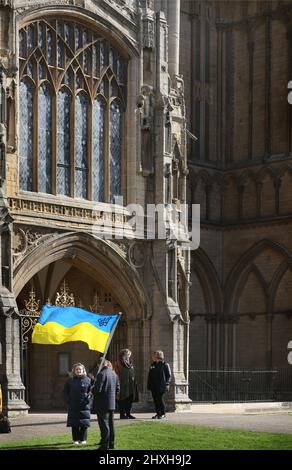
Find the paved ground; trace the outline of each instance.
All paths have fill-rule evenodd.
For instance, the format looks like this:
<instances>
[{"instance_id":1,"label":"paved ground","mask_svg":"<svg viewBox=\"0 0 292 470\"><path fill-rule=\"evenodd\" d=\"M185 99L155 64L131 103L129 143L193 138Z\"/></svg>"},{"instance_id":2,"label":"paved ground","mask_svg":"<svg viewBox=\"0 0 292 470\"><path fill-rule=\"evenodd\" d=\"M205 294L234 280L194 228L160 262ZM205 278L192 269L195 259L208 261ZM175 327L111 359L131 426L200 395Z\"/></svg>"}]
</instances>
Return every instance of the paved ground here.
<instances>
[{"instance_id":1,"label":"paved ground","mask_svg":"<svg viewBox=\"0 0 292 470\"><path fill-rule=\"evenodd\" d=\"M169 413L167 416L167 422L205 426L221 428L249 430L262 432L285 433L292 433L292 414L286 413L242 414L195 413L184 412L180 413ZM31 413L25 417L11 419L12 431L10 434L0 434L0 442L28 439L35 437L39 437L60 434L64 434L69 431L66 427L66 413ZM124 420L120 421L118 415L114 416L116 425L130 425L135 422L140 421L151 421L155 425L156 421L151 420L153 413L136 413L136 420ZM95 416L92 420L91 432L98 429L98 425Z\"/></svg>"}]
</instances>

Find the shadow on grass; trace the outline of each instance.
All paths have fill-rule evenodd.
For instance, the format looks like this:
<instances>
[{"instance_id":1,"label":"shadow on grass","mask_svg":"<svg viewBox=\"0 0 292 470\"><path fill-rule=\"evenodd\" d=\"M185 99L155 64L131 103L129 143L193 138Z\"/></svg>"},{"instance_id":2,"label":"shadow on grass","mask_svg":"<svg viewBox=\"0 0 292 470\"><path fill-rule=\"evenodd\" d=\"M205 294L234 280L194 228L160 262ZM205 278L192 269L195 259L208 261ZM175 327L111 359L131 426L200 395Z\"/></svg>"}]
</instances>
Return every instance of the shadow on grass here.
<instances>
[{"instance_id":1,"label":"shadow on grass","mask_svg":"<svg viewBox=\"0 0 292 470\"><path fill-rule=\"evenodd\" d=\"M45 450L81 450L81 448L85 450L97 449L97 445L92 444L89 444L85 446L81 446L71 445L68 443L51 443L49 444L41 444L27 445L8 447L1 447L1 452L2 450L9 451L17 451Z\"/></svg>"},{"instance_id":2,"label":"shadow on grass","mask_svg":"<svg viewBox=\"0 0 292 470\"><path fill-rule=\"evenodd\" d=\"M11 428L23 427L36 426L40 426L44 425L48 426L53 425L63 424L63 425L67 423L66 419L65 421L49 422L38 422L40 421L33 423L13 424L12 422Z\"/></svg>"}]
</instances>

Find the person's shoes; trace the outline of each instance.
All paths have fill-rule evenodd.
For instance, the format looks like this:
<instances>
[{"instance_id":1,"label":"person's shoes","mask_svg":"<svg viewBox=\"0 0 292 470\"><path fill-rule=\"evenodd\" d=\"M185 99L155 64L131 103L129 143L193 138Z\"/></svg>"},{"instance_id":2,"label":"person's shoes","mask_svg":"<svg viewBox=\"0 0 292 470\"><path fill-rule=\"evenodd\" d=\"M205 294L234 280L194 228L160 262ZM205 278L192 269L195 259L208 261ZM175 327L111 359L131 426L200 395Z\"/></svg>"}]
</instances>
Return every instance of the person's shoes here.
<instances>
[{"instance_id":1,"label":"person's shoes","mask_svg":"<svg viewBox=\"0 0 292 470\"><path fill-rule=\"evenodd\" d=\"M120 419L128 419L128 416L125 414L120 414Z\"/></svg>"},{"instance_id":2,"label":"person's shoes","mask_svg":"<svg viewBox=\"0 0 292 470\"><path fill-rule=\"evenodd\" d=\"M73 441L74 446L75 445L79 445L79 441Z\"/></svg>"},{"instance_id":3,"label":"person's shoes","mask_svg":"<svg viewBox=\"0 0 292 470\"><path fill-rule=\"evenodd\" d=\"M87 444L87 441L80 441L80 444L85 445Z\"/></svg>"},{"instance_id":4,"label":"person's shoes","mask_svg":"<svg viewBox=\"0 0 292 470\"><path fill-rule=\"evenodd\" d=\"M127 415L127 418L130 419L136 419L136 417L130 414L131 415Z\"/></svg>"},{"instance_id":5,"label":"person's shoes","mask_svg":"<svg viewBox=\"0 0 292 470\"><path fill-rule=\"evenodd\" d=\"M165 413L164 415L158 416L158 419L165 419L166 417Z\"/></svg>"},{"instance_id":6,"label":"person's shoes","mask_svg":"<svg viewBox=\"0 0 292 470\"><path fill-rule=\"evenodd\" d=\"M156 413L156 415L151 418L153 419L159 419L158 415Z\"/></svg>"}]
</instances>

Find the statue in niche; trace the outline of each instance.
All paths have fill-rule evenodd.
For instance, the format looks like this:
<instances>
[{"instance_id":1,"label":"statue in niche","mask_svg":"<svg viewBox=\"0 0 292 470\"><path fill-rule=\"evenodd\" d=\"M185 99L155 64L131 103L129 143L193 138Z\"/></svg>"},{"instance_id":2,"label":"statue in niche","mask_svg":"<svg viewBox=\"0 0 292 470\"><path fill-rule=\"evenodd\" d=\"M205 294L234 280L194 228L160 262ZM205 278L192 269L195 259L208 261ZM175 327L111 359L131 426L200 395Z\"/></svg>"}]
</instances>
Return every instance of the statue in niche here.
<instances>
[{"instance_id":1,"label":"statue in niche","mask_svg":"<svg viewBox=\"0 0 292 470\"><path fill-rule=\"evenodd\" d=\"M141 93L138 98L137 105L140 112L141 141L141 165L143 174L146 176L154 172L153 163L153 92L151 87L147 86L142 86Z\"/></svg>"}]
</instances>

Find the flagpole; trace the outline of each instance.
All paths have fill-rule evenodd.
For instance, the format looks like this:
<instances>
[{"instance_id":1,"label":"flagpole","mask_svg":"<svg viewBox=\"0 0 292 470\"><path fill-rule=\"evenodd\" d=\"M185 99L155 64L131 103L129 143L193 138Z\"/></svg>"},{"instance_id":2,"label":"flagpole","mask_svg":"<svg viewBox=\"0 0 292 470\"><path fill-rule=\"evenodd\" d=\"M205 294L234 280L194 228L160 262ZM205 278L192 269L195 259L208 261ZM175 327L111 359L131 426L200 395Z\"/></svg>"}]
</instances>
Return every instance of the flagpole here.
<instances>
[{"instance_id":1,"label":"flagpole","mask_svg":"<svg viewBox=\"0 0 292 470\"><path fill-rule=\"evenodd\" d=\"M106 354L107 354L110 343L116 328L118 324L122 314L122 312L118 312L119 317L114 326L110 334L106 347L105 351L104 351L102 359L100 364L99 367L97 374L99 373L103 366L105 361Z\"/></svg>"}]
</instances>

